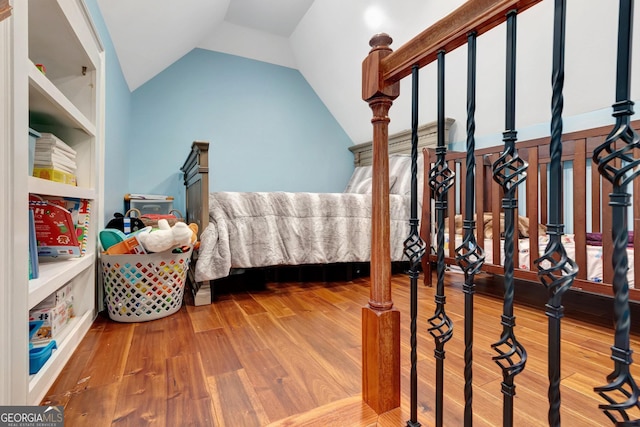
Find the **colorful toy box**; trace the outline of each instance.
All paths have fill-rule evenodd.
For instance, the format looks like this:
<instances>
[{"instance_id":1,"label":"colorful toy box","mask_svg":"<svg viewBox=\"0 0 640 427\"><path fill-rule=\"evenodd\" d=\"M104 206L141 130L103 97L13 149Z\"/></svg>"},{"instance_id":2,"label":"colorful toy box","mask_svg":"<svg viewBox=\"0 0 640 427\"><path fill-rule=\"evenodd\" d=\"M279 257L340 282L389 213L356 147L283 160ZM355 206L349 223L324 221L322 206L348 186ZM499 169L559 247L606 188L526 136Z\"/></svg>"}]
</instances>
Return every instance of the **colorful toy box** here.
<instances>
[{"instance_id":1,"label":"colorful toy box","mask_svg":"<svg viewBox=\"0 0 640 427\"><path fill-rule=\"evenodd\" d=\"M58 338L70 320L74 316L73 307L73 298L70 285L67 285L52 294L29 312L29 321L41 321L42 323L31 337L31 341L35 346L47 344L52 340Z\"/></svg>"}]
</instances>

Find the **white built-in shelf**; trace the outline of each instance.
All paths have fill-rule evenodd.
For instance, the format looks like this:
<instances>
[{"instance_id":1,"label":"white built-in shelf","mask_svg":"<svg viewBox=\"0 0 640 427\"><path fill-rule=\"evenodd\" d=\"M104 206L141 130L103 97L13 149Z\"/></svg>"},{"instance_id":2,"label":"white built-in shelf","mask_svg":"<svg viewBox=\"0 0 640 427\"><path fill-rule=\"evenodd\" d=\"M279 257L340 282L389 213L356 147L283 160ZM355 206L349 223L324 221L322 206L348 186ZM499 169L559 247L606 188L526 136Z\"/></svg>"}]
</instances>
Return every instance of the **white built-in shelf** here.
<instances>
[{"instance_id":1,"label":"white built-in shelf","mask_svg":"<svg viewBox=\"0 0 640 427\"><path fill-rule=\"evenodd\" d=\"M0 301L0 306L7 315L0 317L0 325L12 341L1 354L0 376L8 386L0 389L0 404L19 405L38 405L59 374L90 327L97 313L96 280L99 274L96 239L102 216L104 113L104 50L85 4L84 0L13 0L13 15L0 24L6 38L0 38L0 47L9 58L4 81L0 81L0 89L15 96L2 99L11 128L9 143L9 158L0 159L4 168L12 164L13 194L0 209L7 218L14 218L13 229L6 240L18 243L21 252L26 254L29 226L26 201L31 194L84 199L92 203L86 254L78 258L39 258L39 278L29 280L26 263L14 262L15 273L4 275L14 280L10 301ZM68 284L71 288L75 316L56 339L57 349L36 375L28 375L28 312L57 290ZM75 150L77 186L70 185L28 176L29 145L28 134L29 128L41 133L52 133ZM35 64L41 64L46 68L43 73Z\"/></svg>"},{"instance_id":2,"label":"white built-in shelf","mask_svg":"<svg viewBox=\"0 0 640 427\"><path fill-rule=\"evenodd\" d=\"M32 113L36 113L50 121L50 125L58 125L81 130L91 136L95 136L96 132L96 127L51 81L31 62L29 65L29 81L30 85L29 96L29 109Z\"/></svg>"},{"instance_id":3,"label":"white built-in shelf","mask_svg":"<svg viewBox=\"0 0 640 427\"><path fill-rule=\"evenodd\" d=\"M64 367L69 358L84 336L90 328L93 322L94 316L93 310L89 310L69 320L69 322L61 332L60 336L56 340L57 350L54 350L51 356L45 363L38 373L29 376L28 393L28 402L40 402Z\"/></svg>"},{"instance_id":4,"label":"white built-in shelf","mask_svg":"<svg viewBox=\"0 0 640 427\"><path fill-rule=\"evenodd\" d=\"M39 267L39 278L29 280L29 293L28 306L30 310L46 298L51 294L64 285L83 271L92 266L96 261L95 253L88 253L79 258L57 259L46 260L46 258L40 258Z\"/></svg>"},{"instance_id":5,"label":"white built-in shelf","mask_svg":"<svg viewBox=\"0 0 640 427\"><path fill-rule=\"evenodd\" d=\"M94 25L88 20L88 14L84 5L76 0L29 0L29 58L35 63L44 63L47 68L47 74L54 81L76 74L84 65L88 72L94 71L100 62L99 54L94 43L100 44L92 30Z\"/></svg>"},{"instance_id":6,"label":"white built-in shelf","mask_svg":"<svg viewBox=\"0 0 640 427\"><path fill-rule=\"evenodd\" d=\"M95 189L74 186L31 176L28 179L28 187L29 193L36 194L42 194L54 196L79 198L80 199L96 199L96 193Z\"/></svg>"}]
</instances>

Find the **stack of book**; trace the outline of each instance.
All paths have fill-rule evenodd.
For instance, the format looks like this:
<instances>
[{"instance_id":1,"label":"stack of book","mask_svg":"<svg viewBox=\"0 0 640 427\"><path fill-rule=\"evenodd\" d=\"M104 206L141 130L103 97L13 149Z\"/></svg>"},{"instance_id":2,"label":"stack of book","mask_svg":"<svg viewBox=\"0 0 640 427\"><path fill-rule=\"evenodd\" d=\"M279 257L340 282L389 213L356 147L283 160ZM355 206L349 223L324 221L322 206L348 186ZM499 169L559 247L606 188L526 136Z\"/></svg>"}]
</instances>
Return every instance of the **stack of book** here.
<instances>
[{"instance_id":1,"label":"stack of book","mask_svg":"<svg viewBox=\"0 0 640 427\"><path fill-rule=\"evenodd\" d=\"M76 151L54 135L50 133L41 133L41 137L36 140L35 146L34 167L33 176L73 185L77 185L76 173L77 169L76 160Z\"/></svg>"}]
</instances>

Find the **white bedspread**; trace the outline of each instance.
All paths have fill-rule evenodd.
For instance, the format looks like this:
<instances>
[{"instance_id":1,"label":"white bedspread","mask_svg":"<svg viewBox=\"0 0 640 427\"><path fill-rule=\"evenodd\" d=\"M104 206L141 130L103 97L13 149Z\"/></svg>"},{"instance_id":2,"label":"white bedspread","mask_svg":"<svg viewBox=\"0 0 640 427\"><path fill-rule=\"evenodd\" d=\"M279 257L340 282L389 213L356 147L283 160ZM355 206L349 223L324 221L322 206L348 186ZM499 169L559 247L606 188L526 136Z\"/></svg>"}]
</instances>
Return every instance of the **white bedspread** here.
<instances>
[{"instance_id":1,"label":"white bedspread","mask_svg":"<svg viewBox=\"0 0 640 427\"><path fill-rule=\"evenodd\" d=\"M201 245L194 275L197 281L212 280L230 275L231 269L285 265L321 264L344 262L366 262L370 260L371 244L371 195L350 193L219 192L210 194L209 201L210 223L201 234ZM403 242L409 234L410 200L409 196L390 194L390 226L391 258L393 262L406 259L403 254Z\"/></svg>"}]
</instances>

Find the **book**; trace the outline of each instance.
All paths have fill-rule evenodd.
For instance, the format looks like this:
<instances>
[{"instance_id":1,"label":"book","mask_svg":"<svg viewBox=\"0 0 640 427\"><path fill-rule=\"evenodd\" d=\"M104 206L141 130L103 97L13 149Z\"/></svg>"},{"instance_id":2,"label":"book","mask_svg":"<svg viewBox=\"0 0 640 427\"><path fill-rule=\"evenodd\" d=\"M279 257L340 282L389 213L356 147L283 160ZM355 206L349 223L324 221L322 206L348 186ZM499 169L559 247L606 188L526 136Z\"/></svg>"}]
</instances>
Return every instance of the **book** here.
<instances>
[{"instance_id":1,"label":"book","mask_svg":"<svg viewBox=\"0 0 640 427\"><path fill-rule=\"evenodd\" d=\"M70 167L64 164L60 163L56 161L48 161L34 160L34 168L45 169L50 168L54 170L58 170L72 175L76 173L76 167Z\"/></svg>"},{"instance_id":2,"label":"book","mask_svg":"<svg viewBox=\"0 0 640 427\"><path fill-rule=\"evenodd\" d=\"M63 151L67 152L71 154L76 155L76 151L68 145L53 134L41 132L41 136L36 141L36 150L39 147L57 148Z\"/></svg>"},{"instance_id":3,"label":"book","mask_svg":"<svg viewBox=\"0 0 640 427\"><path fill-rule=\"evenodd\" d=\"M46 201L55 204L64 208L70 212L75 229L76 236L80 250L80 256L85 255L87 251L91 209L91 200L68 197L30 195L30 200L41 201Z\"/></svg>"},{"instance_id":4,"label":"book","mask_svg":"<svg viewBox=\"0 0 640 427\"><path fill-rule=\"evenodd\" d=\"M71 153L60 149L56 147L52 147L45 144L46 145L41 145L36 148L34 145L34 153L42 155L46 154L47 155L52 155L64 157L71 160L75 161L76 157L76 153Z\"/></svg>"},{"instance_id":5,"label":"book","mask_svg":"<svg viewBox=\"0 0 640 427\"><path fill-rule=\"evenodd\" d=\"M73 174L75 174L77 167L76 160L75 162L76 153L49 143L46 142L50 140L57 144L58 144L58 140L54 140L53 138L41 137L36 142L34 157L34 166L40 168L50 168ZM64 144L61 140L59 144Z\"/></svg>"},{"instance_id":6,"label":"book","mask_svg":"<svg viewBox=\"0 0 640 427\"><path fill-rule=\"evenodd\" d=\"M38 256L55 257L78 257L81 255L74 222L70 212L63 207L45 200L29 200L29 207L33 212Z\"/></svg>"},{"instance_id":7,"label":"book","mask_svg":"<svg viewBox=\"0 0 640 427\"><path fill-rule=\"evenodd\" d=\"M49 164L56 162L67 166L75 169L77 165L75 159L56 152L50 152L36 151L33 159L42 162L49 162Z\"/></svg>"},{"instance_id":8,"label":"book","mask_svg":"<svg viewBox=\"0 0 640 427\"><path fill-rule=\"evenodd\" d=\"M35 220L33 211L30 208L29 213L29 279L35 279L39 277L39 267L37 247L37 242L35 230Z\"/></svg>"},{"instance_id":9,"label":"book","mask_svg":"<svg viewBox=\"0 0 640 427\"><path fill-rule=\"evenodd\" d=\"M81 252L81 256L86 255L87 248L89 241L89 231L91 211L91 204L90 200L84 199L80 199L80 205L78 211L78 217L76 221L76 230Z\"/></svg>"}]
</instances>

